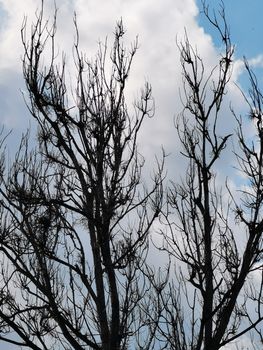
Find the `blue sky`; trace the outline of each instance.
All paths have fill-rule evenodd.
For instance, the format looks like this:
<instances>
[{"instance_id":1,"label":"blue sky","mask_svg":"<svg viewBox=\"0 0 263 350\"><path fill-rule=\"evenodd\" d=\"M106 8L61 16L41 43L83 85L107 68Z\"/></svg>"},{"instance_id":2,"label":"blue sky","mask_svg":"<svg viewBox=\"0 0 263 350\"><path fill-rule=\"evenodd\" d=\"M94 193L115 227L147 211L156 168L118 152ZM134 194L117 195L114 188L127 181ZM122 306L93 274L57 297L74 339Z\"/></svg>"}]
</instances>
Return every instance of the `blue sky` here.
<instances>
[{"instance_id":1,"label":"blue sky","mask_svg":"<svg viewBox=\"0 0 263 350\"><path fill-rule=\"evenodd\" d=\"M263 51L263 24L262 20L263 6L263 1L259 0L254 0L249 2L245 0L226 0L224 4L227 21L229 25L232 42L235 46L235 57L241 59L244 57L249 60L255 58L260 58L258 64L254 66L254 71L256 72L259 82L263 83L263 57L262 59ZM205 31L211 35L215 44L219 45L217 33L213 29L202 14L198 18L198 22L205 30ZM212 12L212 10L221 8L222 2L218 0L208 0L207 3ZM242 75L239 80L243 85L243 87L247 86L246 76ZM200 9L202 6L202 1L200 0L195 1Z\"/></svg>"},{"instance_id":2,"label":"blue sky","mask_svg":"<svg viewBox=\"0 0 263 350\"><path fill-rule=\"evenodd\" d=\"M72 51L73 28L72 19L73 11L77 12L82 47L89 57L96 52L98 39L104 40L107 34L110 41L116 20L122 17L127 30L127 42L131 41L139 34L140 48L136 56L128 88L130 94L128 99L131 103L146 79L152 84L156 105L156 114L153 120L147 121L140 141L142 152L151 165L155 154L159 152L162 144L171 155L166 163L171 173L176 173L181 166L174 167L177 145L173 124L173 118L180 112L182 108L178 92L181 85L181 71L178 52L176 45L176 37L182 39L185 27L189 35L190 41L194 43L206 63L206 67L211 68L215 65L220 43L216 34L207 21L199 12L201 1L197 0L86 0L56 0L59 8L58 46L70 56ZM3 125L6 130L14 129L8 143L12 154L21 134L30 124L30 115L26 109L21 93L24 89L21 66L21 60L22 50L20 38L20 30L24 15L28 16L29 24L34 17L35 10L41 2L37 0L0 0L0 129ZM263 0L225 0L226 16L229 24L232 41L236 48L235 63L237 68L233 78L233 85L229 90L229 98L235 107L245 110L240 94L234 87L235 83L240 83L244 89L248 88L246 76L242 73L242 64L241 60L243 56L250 60L258 76L259 83L263 85L263 23L262 19L263 5ZM53 9L53 0L45 0L46 17L51 16ZM220 1L214 0L207 0L211 10L218 8ZM0 350L10 350L15 348L0 342ZM230 162L230 153L226 159Z\"/></svg>"},{"instance_id":3,"label":"blue sky","mask_svg":"<svg viewBox=\"0 0 263 350\"><path fill-rule=\"evenodd\" d=\"M227 0L225 3L226 16L229 24L231 36L233 41L236 45L236 52L239 57L245 55L247 58L255 56L262 53L263 41L263 24L262 20L263 6L263 2L260 0L253 0L249 2L246 0ZM200 15L199 22L205 29L208 33L212 34L215 41L217 40L210 26L204 18ZM207 2L210 8L218 8L221 4L221 2L217 0L209 0ZM201 8L202 0L197 0L197 5Z\"/></svg>"}]
</instances>

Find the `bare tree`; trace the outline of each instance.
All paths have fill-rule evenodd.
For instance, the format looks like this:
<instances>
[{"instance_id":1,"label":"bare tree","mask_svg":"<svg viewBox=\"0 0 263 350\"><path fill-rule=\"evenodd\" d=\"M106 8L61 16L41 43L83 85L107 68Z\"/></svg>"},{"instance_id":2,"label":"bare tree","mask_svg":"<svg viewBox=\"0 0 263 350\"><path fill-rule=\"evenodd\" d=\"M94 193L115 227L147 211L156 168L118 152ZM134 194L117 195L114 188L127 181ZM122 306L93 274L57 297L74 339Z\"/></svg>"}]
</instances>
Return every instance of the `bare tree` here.
<instances>
[{"instance_id":1,"label":"bare tree","mask_svg":"<svg viewBox=\"0 0 263 350\"><path fill-rule=\"evenodd\" d=\"M123 43L124 31L122 22L117 23L114 43L109 55L107 45L100 45L96 60L90 61L80 51L77 25L75 19L76 39L74 47L74 59L77 79L75 87L68 84L65 54L59 61L55 40L57 11L51 24L45 21L42 7L28 37L26 21L22 29L22 41L24 46L23 71L28 93L28 107L37 125L37 145L31 149L29 132L23 137L13 165L8 168L3 152L0 162L0 215L1 219L0 242L1 267L0 316L0 340L19 346L39 350L53 349L150 350L164 349L175 350L217 350L249 333L259 342L263 343L262 324L263 280L262 275L263 131L262 109L263 97L254 74L245 60L245 64L251 83L250 95L243 94L249 106L251 121L255 129L254 140L247 138L244 128L244 120L230 111L237 124L237 130L221 136L219 125L222 121L222 106L230 79L234 52L230 38L223 5L219 17L210 14L204 1L204 13L223 41L218 65L208 73L205 64L187 37L178 45L181 55L184 88L182 96L184 108L175 124L188 165L184 182L173 182L167 193L167 212L163 207L163 160L158 164L150 191L143 185L142 172L144 160L137 150L137 139L144 119L153 113L151 88L147 83L132 113L125 103L126 85L137 46L137 41L128 50ZM219 171L218 162L235 136L239 145L235 155L244 180L238 194L231 191L226 180L226 190L223 196L217 176ZM158 248L168 253L165 271L148 264L149 234L157 217L162 217L163 246ZM260 348L255 342L251 347Z\"/></svg>"},{"instance_id":2,"label":"bare tree","mask_svg":"<svg viewBox=\"0 0 263 350\"><path fill-rule=\"evenodd\" d=\"M42 7L28 36L26 21L22 29L22 39L24 47L23 70L29 97L28 107L37 124L37 146L31 150L29 143L29 133L24 136L12 167L5 169L4 155L1 164L1 222L0 241L1 267L0 340L36 350L53 349L92 349L117 350L135 346L137 339L141 343L140 348L147 349L153 344L155 327L149 324L147 336L138 337L147 326L144 310L151 308L150 285L143 272L148 250L148 233L161 209L162 201L162 161L158 166L151 191L143 185L141 173L144 160L137 150L137 137L144 119L153 113L151 87L146 83L140 99L135 103L133 113L129 112L125 100L125 89L133 58L137 49L137 41L127 50L123 43L124 30L122 22L117 23L114 44L109 55L106 45L100 45L95 61L90 61L80 52L77 26L75 20L76 34L74 56L77 79L76 88L67 85L65 55L59 61L55 40L57 11L52 24L45 21ZM45 61L46 50L49 58Z\"/></svg>"},{"instance_id":3,"label":"bare tree","mask_svg":"<svg viewBox=\"0 0 263 350\"><path fill-rule=\"evenodd\" d=\"M255 77L247 64L252 88L248 100L255 127L254 141L249 140L244 132L242 119L236 118L238 125L237 134L239 149L236 153L241 173L246 182L240 190L241 198L230 191L223 196L216 176L220 171L217 165L219 158L223 157L224 149L229 146L230 134L220 135L218 125L224 117L224 123L231 115L222 114L222 105L230 78L234 51L231 43L223 5L219 17L210 15L208 7L203 2L205 15L220 35L223 47L218 64L211 72L207 72L204 62L186 36L184 41L178 45L180 50L184 88L183 100L184 110L177 120L176 126L183 150L182 154L189 162L184 180L180 183L175 183L170 189L168 196L169 209L167 214L168 228L163 234L164 240L162 249L167 251L171 260L176 264L176 278L169 282L156 296L163 309L159 327L159 333L165 348L183 350L217 350L238 339L251 330L262 346L263 297L262 292L262 254L263 220L262 214L263 188L262 175L263 157L262 106L263 96L258 87Z\"/></svg>"}]
</instances>

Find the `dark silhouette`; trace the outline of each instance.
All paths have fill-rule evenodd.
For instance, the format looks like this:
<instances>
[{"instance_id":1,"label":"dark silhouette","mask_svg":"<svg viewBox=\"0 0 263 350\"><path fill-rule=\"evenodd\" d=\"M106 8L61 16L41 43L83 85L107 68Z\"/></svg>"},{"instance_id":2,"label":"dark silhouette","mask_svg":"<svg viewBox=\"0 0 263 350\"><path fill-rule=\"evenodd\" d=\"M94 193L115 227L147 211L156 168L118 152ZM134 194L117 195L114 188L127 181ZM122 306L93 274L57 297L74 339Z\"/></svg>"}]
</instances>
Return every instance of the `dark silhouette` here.
<instances>
[{"instance_id":1,"label":"dark silhouette","mask_svg":"<svg viewBox=\"0 0 263 350\"><path fill-rule=\"evenodd\" d=\"M222 106L230 79L234 52L230 37L223 5L219 16L211 16L204 1L204 13L223 41L216 67L210 72L187 36L178 45L181 55L184 90L181 96L184 108L176 121L176 128L188 166L183 181L169 181L164 198L163 181L164 156L158 163L148 188L144 185L142 174L144 160L137 149L137 138L145 118L153 114L151 87L147 83L131 112L125 101L126 85L137 48L137 41L128 49L123 45L124 29L121 21L117 23L113 46L110 53L106 44L100 44L96 57L90 61L80 52L78 30L75 18L76 38L74 52L76 84L69 84L65 54L60 60L55 41L57 11L52 23L45 21L42 7L28 35L26 21L22 28L22 41L24 46L23 71L28 93L26 97L29 110L37 125L37 141L33 149L29 145L29 132L23 137L13 165L9 166L4 157L4 136L0 144L3 153L0 162L0 262L0 341L35 350L85 349L106 350L217 350L251 332L256 341L250 346L260 350L263 341L262 330L262 294L263 170L262 95L255 76L245 60L245 64L251 83L250 95L242 94L248 103L255 134L253 140L248 139L243 127L243 119L235 115L234 111L222 115ZM236 157L245 183L237 194L230 190L229 179L222 194L216 175L221 175L218 162L237 137ZM224 121L231 117L237 122L237 129L225 134L217 128L221 117ZM166 254L168 264L164 267L149 265L149 251L154 254ZM150 236L151 231L162 235L163 245Z\"/></svg>"},{"instance_id":2,"label":"dark silhouette","mask_svg":"<svg viewBox=\"0 0 263 350\"><path fill-rule=\"evenodd\" d=\"M24 48L23 71L29 97L28 107L38 126L36 148L30 151L28 144L29 135L24 136L13 166L1 175L1 225L0 248L2 265L0 273L1 277L0 340L37 350L44 349L127 349L131 340L135 345L139 332L147 329L144 312L150 284L142 272L146 267L149 230L161 210L162 200L162 163L154 176L152 189L147 190L142 181L141 174L144 160L137 150L137 137L144 119L152 114L151 86L147 83L131 115L128 111L125 100L125 87L137 46L136 40L128 50L123 45L124 28L121 21L116 26L114 45L109 55L107 45L100 44L96 58L90 62L79 50L77 22L74 52L77 79L76 86L68 86L66 70L65 56L59 61L55 45L56 15L51 25L43 19L43 6L29 36L26 35L26 22L21 30ZM47 65L43 65L44 53L51 49ZM144 349L153 341L145 336L143 344Z\"/></svg>"}]
</instances>

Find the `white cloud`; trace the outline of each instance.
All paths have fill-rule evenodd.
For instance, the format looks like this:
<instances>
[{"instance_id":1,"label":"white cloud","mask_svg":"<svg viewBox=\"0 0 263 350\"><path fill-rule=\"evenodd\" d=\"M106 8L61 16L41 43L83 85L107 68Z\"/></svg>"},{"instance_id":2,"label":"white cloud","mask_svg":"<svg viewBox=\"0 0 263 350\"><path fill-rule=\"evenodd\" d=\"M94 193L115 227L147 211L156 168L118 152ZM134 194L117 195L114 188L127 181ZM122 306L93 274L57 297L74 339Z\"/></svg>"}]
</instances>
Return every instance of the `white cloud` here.
<instances>
[{"instance_id":1,"label":"white cloud","mask_svg":"<svg viewBox=\"0 0 263 350\"><path fill-rule=\"evenodd\" d=\"M97 50L99 40L103 41L107 35L110 42L116 21L122 18L127 31L127 43L132 42L138 34L140 47L135 58L129 82L128 99L130 103L137 96L146 79L151 83L155 100L156 113L154 119L146 120L140 141L141 150L152 167L155 153L160 153L161 144L165 147L167 153L171 154L167 161L171 178L183 172L182 160L178 158L179 150L177 134L174 125L174 118L183 108L178 94L182 79L178 48L175 42L183 39L186 29L190 41L203 59L207 73L215 66L218 55L218 49L214 46L211 36L205 33L203 28L198 25L197 17L199 11L194 0L143 0L115 0L111 1L103 0L57 0L58 16L57 44L60 50L64 50L69 57L71 56L74 37L73 13L76 12L80 35L81 47L88 57L94 56ZM24 103L20 91L23 86L21 68L21 56L23 52L21 42L20 31L24 16L28 16L28 32L30 32L30 24L35 18L35 11L42 1L30 0L0 0L0 16L5 18L6 25L1 27L0 56L0 71L1 81L0 88L5 91L0 120L9 128L13 127L22 130L30 117L28 112L22 107ZM242 97L233 83L228 87L229 92L223 109L220 133L224 134L226 125L230 130L234 124L234 120L229 110L229 102L240 109ZM221 175L222 179L221 183L224 183L224 175L230 171L226 164L232 165L233 154L229 148L220 162L219 167L224 170ZM54 0L45 0L45 17L52 19L54 8ZM231 82L236 83L242 69L240 61L236 61Z\"/></svg>"},{"instance_id":2,"label":"white cloud","mask_svg":"<svg viewBox=\"0 0 263 350\"><path fill-rule=\"evenodd\" d=\"M232 78L234 82L237 82L242 73L244 73L244 69L245 69L244 65L244 61L242 59L239 59L235 60L235 61L233 65Z\"/></svg>"},{"instance_id":3,"label":"white cloud","mask_svg":"<svg viewBox=\"0 0 263 350\"><path fill-rule=\"evenodd\" d=\"M262 68L263 66L263 54L260 54L248 60L249 65L252 67L258 67Z\"/></svg>"},{"instance_id":4,"label":"white cloud","mask_svg":"<svg viewBox=\"0 0 263 350\"><path fill-rule=\"evenodd\" d=\"M236 59L233 66L233 72L232 77L233 81L237 82L240 78L245 72L245 68L244 61L243 59ZM252 69L257 68L263 68L263 54L260 54L258 55L247 60L247 61L249 65Z\"/></svg>"},{"instance_id":5,"label":"white cloud","mask_svg":"<svg viewBox=\"0 0 263 350\"><path fill-rule=\"evenodd\" d=\"M170 158L170 163L175 164L174 155L178 150L177 137L174 125L174 118L183 108L178 94L181 83L181 68L176 40L183 40L186 29L192 46L197 49L205 64L207 70L212 69L216 63L218 52L211 39L198 24L197 17L199 11L194 0L166 0L160 1L144 0L126 1L116 0L111 1L101 0L57 0L58 16L57 44L60 51L64 50L69 58L72 54L72 49L74 37L73 15L76 11L81 43L81 47L88 57L94 56L97 50L99 40L103 41L107 35L110 42L116 21L122 18L127 31L127 44L133 41L138 34L140 47L135 58L129 82L128 100L131 102L137 96L146 79L151 83L155 100L156 113L153 119L145 121L145 126L142 131L142 153L152 162L155 153L159 152L162 144L168 152L174 154ZM2 11L6 25L1 27L0 58L0 73L2 80L2 86L6 85L10 98L13 105L13 95L17 100L19 105L23 103L19 89L23 88L21 76L21 57L23 52L21 43L20 30L24 15L28 16L28 32L30 32L30 24L35 18L35 11L42 1L30 0L0 0ZM16 119L19 129L22 125L21 121L29 118L29 114L22 109L23 115L17 111L17 117L6 105L5 116L2 120L6 125L14 127ZM45 17L52 19L54 8L54 0L45 0ZM232 87L228 99L240 102L240 97ZM13 72L12 84L8 72ZM229 111L222 118L229 118Z\"/></svg>"},{"instance_id":6,"label":"white cloud","mask_svg":"<svg viewBox=\"0 0 263 350\"><path fill-rule=\"evenodd\" d=\"M122 17L127 31L127 42L132 41L139 34L140 48L135 59L130 82L131 96L135 96L146 79L152 84L153 92L156 102L156 117L152 120L147 122L146 133L153 135L149 140L149 150L157 142L161 144L167 144L170 152L174 145L174 138L173 117L181 108L181 103L178 94L178 90L181 83L181 68L179 62L178 49L176 45L176 35L180 40L186 27L190 39L198 49L205 62L212 66L216 54L211 37L205 34L202 28L198 27L196 19L198 11L194 0L176 1L168 0L160 1L122 1L118 0L110 1L58 0L57 5L59 9L57 41L61 50L65 50L68 56L72 54L73 26L72 16L75 10L77 14L82 49L86 52L88 57L93 56L97 49L98 39L103 40L107 35L111 37L116 21ZM20 30L24 15L27 15L29 25L35 16L36 7L40 5L40 1L28 0L21 1L15 0L1 0L1 5L6 24L1 30L2 41L0 43L0 68L2 77L5 70L11 69L21 76L21 62L22 48L20 34ZM46 18L52 17L53 1L45 0L45 7ZM4 84L9 84L8 79L4 77ZM14 89L22 88L15 84Z\"/></svg>"}]
</instances>

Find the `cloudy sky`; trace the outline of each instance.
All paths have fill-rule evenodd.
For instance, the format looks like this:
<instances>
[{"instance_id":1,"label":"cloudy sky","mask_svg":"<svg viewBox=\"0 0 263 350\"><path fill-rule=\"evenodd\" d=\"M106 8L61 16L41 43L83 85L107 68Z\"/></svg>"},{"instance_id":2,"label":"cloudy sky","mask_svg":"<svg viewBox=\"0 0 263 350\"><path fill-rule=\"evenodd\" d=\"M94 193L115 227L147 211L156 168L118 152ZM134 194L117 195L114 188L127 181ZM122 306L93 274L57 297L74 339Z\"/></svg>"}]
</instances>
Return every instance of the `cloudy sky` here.
<instances>
[{"instance_id":1,"label":"cloudy sky","mask_svg":"<svg viewBox=\"0 0 263 350\"><path fill-rule=\"evenodd\" d=\"M182 109L178 93L181 83L181 70L176 39L182 38L186 29L190 40L198 50L207 67L214 67L221 43L216 35L200 12L201 0L61 0L56 1L59 9L57 41L60 51L64 50L69 57L72 53L72 46L74 38L72 15L76 11L81 41L81 47L89 57L94 56L99 41L103 41L107 35L110 42L116 21L122 18L127 31L127 43L133 40L138 34L140 47L136 56L130 79L128 100L132 101L146 80L150 82L152 86L156 109L155 117L151 120L146 121L141 143L142 151L148 159L152 159L154 153L158 153L162 144L169 154L168 167L176 172L178 168L174 166L177 153L177 146L176 135L173 125L174 118ZM9 140L10 147L14 149L21 134L30 124L30 116L25 107L22 95L24 89L21 66L22 49L20 31L24 16L28 17L29 25L34 18L35 11L40 4L40 0L0 0L0 127L4 126L6 130L13 129L12 135ZM242 69L242 57L246 56L257 72L259 84L263 84L263 24L262 20L263 6L262 0L226 0L226 15L230 28L233 43L236 48L235 61L232 86L229 90L228 99L232 101L232 105L239 110L245 109L240 93L235 87L235 82L246 88L247 81ZM45 0L45 12L47 18L52 16L54 0ZM220 2L216 0L208 0L211 10L217 10ZM15 348L0 344L0 350ZM225 112L226 124L230 122L229 115Z\"/></svg>"},{"instance_id":2,"label":"cloudy sky","mask_svg":"<svg viewBox=\"0 0 263 350\"><path fill-rule=\"evenodd\" d=\"M122 17L127 31L126 39L129 44L138 34L140 46L135 59L130 79L129 92L129 100L133 100L146 80L151 83L155 100L156 112L154 120L147 121L143 133L153 135L143 147L143 152L157 151L161 144L165 146L170 154L175 147L175 141L173 125L173 119L182 108L178 93L181 82L181 69L176 41L183 37L186 28L191 41L198 49L205 62L207 67L214 67L220 43L216 34L202 15L200 17L201 0L143 0L114 0L110 1L102 0L57 0L59 15L57 41L60 51L64 50L69 58L72 53L72 46L74 34L72 17L74 10L77 14L82 48L90 58L96 53L98 42L104 40L107 35L110 42L116 21ZM30 115L25 109L21 91L25 91L21 71L21 62L22 48L20 36L20 29L24 16L28 17L29 25L34 18L34 12L40 4L40 0L0 0L0 73L0 103L1 107L0 122L8 129L13 128L13 135L16 139L30 122ZM245 85L247 81L242 73L242 65L241 60L244 55L259 68L263 67L262 24L260 17L263 7L262 0L253 0L249 6L245 0L236 1L228 0L226 6L226 13L230 28L233 42L236 47L236 62L233 76L233 80ZM52 0L45 0L45 7L46 17L51 17L54 8ZM228 98L234 103L241 97L233 87ZM218 9L219 0L208 0L211 10Z\"/></svg>"}]
</instances>

